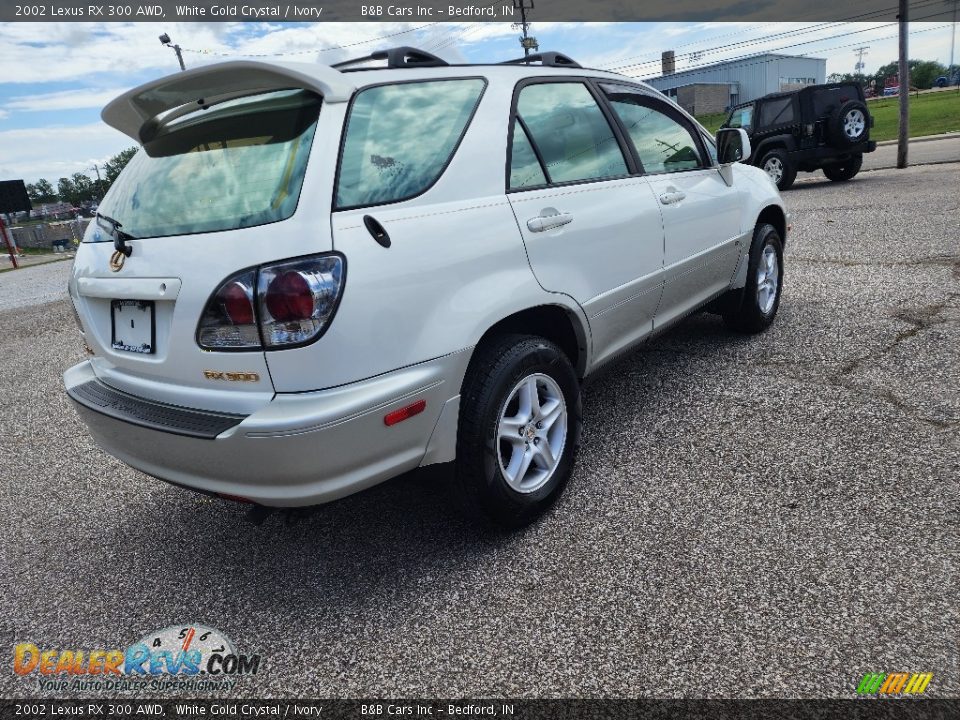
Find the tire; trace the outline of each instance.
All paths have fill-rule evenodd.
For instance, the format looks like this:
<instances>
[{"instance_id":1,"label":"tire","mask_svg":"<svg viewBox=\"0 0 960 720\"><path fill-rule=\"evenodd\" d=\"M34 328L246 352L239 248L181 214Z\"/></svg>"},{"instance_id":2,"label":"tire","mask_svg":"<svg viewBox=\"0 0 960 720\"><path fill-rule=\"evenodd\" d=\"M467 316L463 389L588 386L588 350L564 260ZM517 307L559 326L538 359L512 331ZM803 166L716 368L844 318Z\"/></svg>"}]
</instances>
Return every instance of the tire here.
<instances>
[{"instance_id":1,"label":"tire","mask_svg":"<svg viewBox=\"0 0 960 720\"><path fill-rule=\"evenodd\" d=\"M858 174L862 166L863 160L862 154L857 154L841 164L827 166L823 168L824 175L833 182L842 182L850 180Z\"/></svg>"},{"instance_id":2,"label":"tire","mask_svg":"<svg viewBox=\"0 0 960 720\"><path fill-rule=\"evenodd\" d=\"M778 232L771 224L759 224L755 230L750 250L746 284L740 293L739 303L729 299L722 314L725 324L731 329L741 333L753 334L763 332L772 324L778 310L782 288L783 266L783 244ZM772 272L769 264L771 253L776 262ZM771 280L775 281L771 294L769 284Z\"/></svg>"},{"instance_id":3,"label":"tire","mask_svg":"<svg viewBox=\"0 0 960 720\"><path fill-rule=\"evenodd\" d=\"M457 486L468 514L475 519L486 519L504 527L517 528L529 524L549 508L565 487L573 468L582 422L579 382L569 360L560 348L548 340L535 336L511 334L495 338L481 346L470 363L461 393L456 464ZM529 393L534 386L543 419L540 423ZM556 409L552 422L546 424L550 406ZM551 466L547 453L553 454L554 462Z\"/></svg>"},{"instance_id":4,"label":"tire","mask_svg":"<svg viewBox=\"0 0 960 720\"><path fill-rule=\"evenodd\" d=\"M783 191L789 189L795 181L797 173L796 167L790 162L788 154L784 149L779 148L775 148L765 153L758 166L765 171L777 185L778 190Z\"/></svg>"},{"instance_id":5,"label":"tire","mask_svg":"<svg viewBox=\"0 0 960 720\"><path fill-rule=\"evenodd\" d=\"M851 100L838 107L830 119L829 129L830 135L840 146L855 145L867 140L869 131L869 113L865 105L861 101Z\"/></svg>"}]
</instances>

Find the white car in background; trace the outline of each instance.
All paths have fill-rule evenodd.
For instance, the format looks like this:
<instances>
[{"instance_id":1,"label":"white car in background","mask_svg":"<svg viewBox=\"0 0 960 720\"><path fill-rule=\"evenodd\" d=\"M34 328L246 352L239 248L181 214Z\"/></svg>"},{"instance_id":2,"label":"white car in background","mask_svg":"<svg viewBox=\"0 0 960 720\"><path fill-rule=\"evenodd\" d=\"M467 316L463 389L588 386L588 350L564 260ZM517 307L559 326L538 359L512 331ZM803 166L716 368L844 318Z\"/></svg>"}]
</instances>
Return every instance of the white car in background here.
<instances>
[{"instance_id":1,"label":"white car in background","mask_svg":"<svg viewBox=\"0 0 960 720\"><path fill-rule=\"evenodd\" d=\"M159 79L127 92L104 108L103 119L143 145L104 199L77 253L69 290L91 358L66 371L65 388L98 444L134 468L172 483L261 506L303 506L331 501L420 466L454 460L461 493L476 511L510 527L532 521L555 500L571 474L581 429L581 381L601 365L700 308L717 311L734 330L759 333L772 323L779 304L788 216L777 190L763 171L745 164L750 144L743 130L723 130L715 141L696 121L652 88L617 74L585 69L557 52L503 64L454 66L419 50L399 48L335 66L242 61L211 65Z\"/></svg>"}]
</instances>

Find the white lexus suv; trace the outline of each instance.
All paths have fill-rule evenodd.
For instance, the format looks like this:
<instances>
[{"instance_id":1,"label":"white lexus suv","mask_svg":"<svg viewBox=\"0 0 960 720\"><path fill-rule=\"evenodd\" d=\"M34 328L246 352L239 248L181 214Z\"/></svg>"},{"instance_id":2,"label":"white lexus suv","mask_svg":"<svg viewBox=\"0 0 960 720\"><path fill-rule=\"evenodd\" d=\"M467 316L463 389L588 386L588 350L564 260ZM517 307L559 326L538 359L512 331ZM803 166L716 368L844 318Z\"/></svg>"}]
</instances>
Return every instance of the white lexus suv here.
<instances>
[{"instance_id":1,"label":"white lexus suv","mask_svg":"<svg viewBox=\"0 0 960 720\"><path fill-rule=\"evenodd\" d=\"M532 521L556 499L571 474L581 430L581 381L606 362L700 308L719 313L736 332L761 332L771 324L779 307L788 216L776 188L763 171L745 164L750 143L742 129L722 130L715 141L695 120L655 90L633 79L582 67L557 52L491 65L451 65L421 50L397 48L334 66L240 61L205 66L147 83L118 97L103 110L103 120L143 146L105 197L77 253L69 289L90 358L65 372L65 388L98 444L132 467L171 483L263 507L302 506L332 501L423 465L454 461L456 482L469 508L509 527Z\"/></svg>"}]
</instances>

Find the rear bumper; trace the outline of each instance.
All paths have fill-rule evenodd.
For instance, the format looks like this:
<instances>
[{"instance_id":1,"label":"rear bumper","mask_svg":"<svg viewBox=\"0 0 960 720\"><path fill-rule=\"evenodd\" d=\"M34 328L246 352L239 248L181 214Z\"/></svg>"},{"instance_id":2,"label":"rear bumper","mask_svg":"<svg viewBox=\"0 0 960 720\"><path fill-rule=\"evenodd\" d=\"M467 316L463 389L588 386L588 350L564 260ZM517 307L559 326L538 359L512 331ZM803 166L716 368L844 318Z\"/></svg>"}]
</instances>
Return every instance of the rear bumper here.
<instances>
[{"instance_id":1,"label":"rear bumper","mask_svg":"<svg viewBox=\"0 0 960 720\"><path fill-rule=\"evenodd\" d=\"M67 370L64 379L67 392L97 443L106 451L133 467L152 476L202 491L242 497L267 506L303 506L327 502L353 493L409 470L425 462L452 459L453 447L438 447L455 441L456 428L439 427L456 422L460 385L471 353L464 351L357 383L319 392L280 394L248 416L218 414L162 405L116 391L100 382L88 361ZM425 411L393 426L384 425L384 415L422 399L426 401Z\"/></svg>"},{"instance_id":2,"label":"rear bumper","mask_svg":"<svg viewBox=\"0 0 960 720\"><path fill-rule=\"evenodd\" d=\"M813 148L798 149L789 153L791 158L801 169L805 166L818 168L828 165L841 163L853 156L874 152L877 146L875 141L870 140L853 145L843 149L830 146L821 146Z\"/></svg>"}]
</instances>

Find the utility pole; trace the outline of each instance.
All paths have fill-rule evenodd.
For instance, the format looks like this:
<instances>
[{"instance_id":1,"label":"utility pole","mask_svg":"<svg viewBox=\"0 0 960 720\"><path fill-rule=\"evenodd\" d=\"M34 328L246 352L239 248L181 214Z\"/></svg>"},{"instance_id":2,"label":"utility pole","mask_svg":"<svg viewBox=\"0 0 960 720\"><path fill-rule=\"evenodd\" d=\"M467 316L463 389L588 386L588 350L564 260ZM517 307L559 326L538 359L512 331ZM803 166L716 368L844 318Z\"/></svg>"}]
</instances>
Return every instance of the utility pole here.
<instances>
[{"instance_id":1,"label":"utility pole","mask_svg":"<svg viewBox=\"0 0 960 720\"><path fill-rule=\"evenodd\" d=\"M909 0L899 0L899 12L898 16L899 28L899 126L897 162L897 169L903 169L907 167L908 159L909 128L909 106L910 76L908 58L908 10Z\"/></svg>"},{"instance_id":2,"label":"utility pole","mask_svg":"<svg viewBox=\"0 0 960 720\"><path fill-rule=\"evenodd\" d=\"M94 164L91 168L95 170L97 177L97 196L98 204L102 202L103 196L103 191L102 182L99 170L98 164Z\"/></svg>"},{"instance_id":3,"label":"utility pole","mask_svg":"<svg viewBox=\"0 0 960 720\"><path fill-rule=\"evenodd\" d=\"M163 33L159 38L160 42L167 47L172 47L176 54L181 71L185 71L186 70L183 58L181 48L178 44L171 45L171 38L167 33Z\"/></svg>"},{"instance_id":4,"label":"utility pole","mask_svg":"<svg viewBox=\"0 0 960 720\"><path fill-rule=\"evenodd\" d=\"M534 0L513 0L513 5L514 9L519 9L521 13L521 20L520 27L522 27L522 35L520 39L520 43L524 50L524 57L530 56L530 51L540 49L536 38L528 35L528 31L530 24L526 18L526 10L530 10L534 9ZM517 27L516 22L513 27Z\"/></svg>"},{"instance_id":5,"label":"utility pole","mask_svg":"<svg viewBox=\"0 0 960 720\"><path fill-rule=\"evenodd\" d=\"M951 78L952 80L954 61L954 56L956 36L956 29L958 9L958 5L960 5L960 0L953 0L953 15L951 31L951 39L950 62L948 68L948 83Z\"/></svg>"},{"instance_id":6,"label":"utility pole","mask_svg":"<svg viewBox=\"0 0 960 720\"><path fill-rule=\"evenodd\" d=\"M854 53L858 56L858 60L855 66L855 75L862 75L866 64L863 62L863 58L867 53L870 46L862 46L854 49Z\"/></svg>"}]
</instances>

